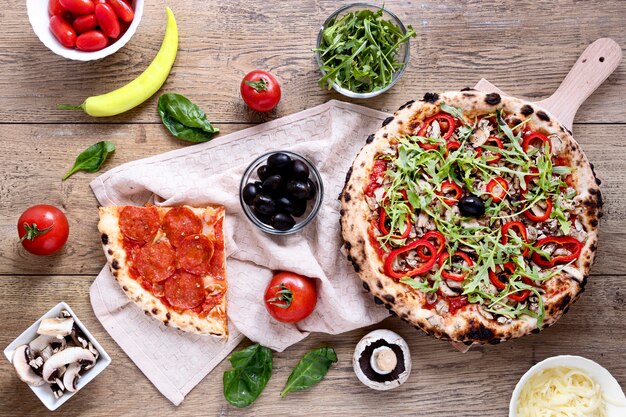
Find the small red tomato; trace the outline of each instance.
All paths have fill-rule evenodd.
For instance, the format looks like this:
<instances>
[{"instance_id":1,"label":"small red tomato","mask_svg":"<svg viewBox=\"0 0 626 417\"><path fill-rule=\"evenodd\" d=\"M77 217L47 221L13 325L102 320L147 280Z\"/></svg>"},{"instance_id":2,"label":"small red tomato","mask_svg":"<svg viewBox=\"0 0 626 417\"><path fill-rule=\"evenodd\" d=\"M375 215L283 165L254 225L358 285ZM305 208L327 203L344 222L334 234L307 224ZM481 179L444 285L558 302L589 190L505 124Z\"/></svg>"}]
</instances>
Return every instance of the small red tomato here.
<instances>
[{"instance_id":1,"label":"small red tomato","mask_svg":"<svg viewBox=\"0 0 626 417\"><path fill-rule=\"evenodd\" d=\"M18 221L17 225L18 233L21 243L26 250L36 255L49 255L55 253L61 249L67 241L69 233L69 227L67 219L63 212L54 206L48 205L35 205L23 212Z\"/></svg>"},{"instance_id":2,"label":"small red tomato","mask_svg":"<svg viewBox=\"0 0 626 417\"><path fill-rule=\"evenodd\" d=\"M242 97L246 104L252 109L258 112L268 112L275 108L280 100L281 96L281 89L275 77L269 73L264 71L257 70L247 73L241 83L240 89Z\"/></svg>"},{"instance_id":3,"label":"small red tomato","mask_svg":"<svg viewBox=\"0 0 626 417\"><path fill-rule=\"evenodd\" d=\"M92 13L94 12L94 4L92 0L59 0L60 5L65 9L69 11L78 15L82 15Z\"/></svg>"},{"instance_id":4,"label":"small red tomato","mask_svg":"<svg viewBox=\"0 0 626 417\"><path fill-rule=\"evenodd\" d=\"M68 11L60 4L60 0L50 0L49 3L48 7L48 11L50 16L59 15L63 15Z\"/></svg>"},{"instance_id":5,"label":"small red tomato","mask_svg":"<svg viewBox=\"0 0 626 417\"><path fill-rule=\"evenodd\" d=\"M117 38L120 33L120 26L118 18L110 5L105 3L106 4L98 3L95 8L95 15L99 26L102 32L107 36L113 38Z\"/></svg>"},{"instance_id":6,"label":"small red tomato","mask_svg":"<svg viewBox=\"0 0 626 417\"><path fill-rule=\"evenodd\" d=\"M76 43L76 33L73 27L62 17L58 15L55 15L50 18L49 26L51 31L58 41L64 46L68 48L73 48Z\"/></svg>"},{"instance_id":7,"label":"small red tomato","mask_svg":"<svg viewBox=\"0 0 626 417\"><path fill-rule=\"evenodd\" d=\"M81 34L88 31L96 29L98 25L96 19L95 14L89 14L87 15L80 16L73 20L72 25L78 34Z\"/></svg>"},{"instance_id":8,"label":"small red tomato","mask_svg":"<svg viewBox=\"0 0 626 417\"><path fill-rule=\"evenodd\" d=\"M281 272L273 276L265 292L264 298L267 309L271 316L279 321L287 323L293 323L301 321L310 315L316 306L317 298L317 290L313 279L289 272Z\"/></svg>"},{"instance_id":9,"label":"small red tomato","mask_svg":"<svg viewBox=\"0 0 626 417\"><path fill-rule=\"evenodd\" d=\"M101 32L97 30L92 30L79 35L76 41L76 47L80 50L88 52L98 51L104 48L108 45L108 38Z\"/></svg>"},{"instance_id":10,"label":"small red tomato","mask_svg":"<svg viewBox=\"0 0 626 417\"><path fill-rule=\"evenodd\" d=\"M108 3L113 9L118 18L123 21L128 23L132 21L134 17L134 12L132 8L129 4L122 0L108 0Z\"/></svg>"}]
</instances>

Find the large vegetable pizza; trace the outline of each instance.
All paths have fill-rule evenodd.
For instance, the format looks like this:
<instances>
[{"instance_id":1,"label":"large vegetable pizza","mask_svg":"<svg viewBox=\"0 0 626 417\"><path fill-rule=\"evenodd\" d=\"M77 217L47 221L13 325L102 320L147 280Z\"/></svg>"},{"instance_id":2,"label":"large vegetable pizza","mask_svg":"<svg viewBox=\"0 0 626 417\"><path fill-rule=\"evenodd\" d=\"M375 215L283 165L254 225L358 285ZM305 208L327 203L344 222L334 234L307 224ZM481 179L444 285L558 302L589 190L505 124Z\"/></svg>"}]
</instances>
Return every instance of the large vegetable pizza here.
<instances>
[{"instance_id":1,"label":"large vegetable pizza","mask_svg":"<svg viewBox=\"0 0 626 417\"><path fill-rule=\"evenodd\" d=\"M225 261L223 228L224 208L220 206L197 208L187 206L175 207L157 207L111 206L99 208L100 219L99 226L103 247L112 273L126 294L149 315L153 316L167 325L189 332L227 338Z\"/></svg>"},{"instance_id":2,"label":"large vegetable pizza","mask_svg":"<svg viewBox=\"0 0 626 417\"><path fill-rule=\"evenodd\" d=\"M427 94L420 102L409 102L383 123L383 127L370 137L354 161L341 196L342 215L341 222L346 251L366 288L404 320L437 337L464 343L495 343L537 331L554 323L578 297L584 289L597 246L597 229L602 203L599 186L591 165L569 131L546 113L532 104L510 97L468 90L441 94Z\"/></svg>"}]
</instances>

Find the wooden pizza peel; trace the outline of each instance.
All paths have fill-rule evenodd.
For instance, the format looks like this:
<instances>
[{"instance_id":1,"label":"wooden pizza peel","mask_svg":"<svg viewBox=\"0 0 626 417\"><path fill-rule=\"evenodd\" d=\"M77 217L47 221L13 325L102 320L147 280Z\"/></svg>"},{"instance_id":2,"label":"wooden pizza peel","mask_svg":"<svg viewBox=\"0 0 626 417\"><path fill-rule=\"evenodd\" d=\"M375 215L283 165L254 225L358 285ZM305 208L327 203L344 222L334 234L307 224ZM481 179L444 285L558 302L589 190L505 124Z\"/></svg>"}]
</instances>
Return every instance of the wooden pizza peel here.
<instances>
[{"instance_id":1,"label":"wooden pizza peel","mask_svg":"<svg viewBox=\"0 0 626 417\"><path fill-rule=\"evenodd\" d=\"M618 66L622 58L622 51L620 46L613 40L609 38L600 38L586 48L555 92L548 98L534 103L538 108L542 109L557 120L571 132L573 125L574 118L579 108L585 101L614 71ZM494 92L505 95L505 93L485 79L481 79L474 87L477 91ZM460 342L450 342L454 347L462 353L466 352L476 344L467 345Z\"/></svg>"}]
</instances>

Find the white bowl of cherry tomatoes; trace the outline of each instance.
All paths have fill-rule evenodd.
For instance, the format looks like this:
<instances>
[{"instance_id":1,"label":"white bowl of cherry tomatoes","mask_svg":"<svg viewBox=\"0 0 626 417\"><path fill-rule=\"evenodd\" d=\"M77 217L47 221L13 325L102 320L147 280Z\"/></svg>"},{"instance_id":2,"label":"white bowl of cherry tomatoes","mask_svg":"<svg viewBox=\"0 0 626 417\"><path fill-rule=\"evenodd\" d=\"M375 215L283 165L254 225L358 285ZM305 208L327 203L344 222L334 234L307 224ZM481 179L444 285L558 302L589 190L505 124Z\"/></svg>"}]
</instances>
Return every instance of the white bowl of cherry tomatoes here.
<instances>
[{"instance_id":1,"label":"white bowl of cherry tomatoes","mask_svg":"<svg viewBox=\"0 0 626 417\"><path fill-rule=\"evenodd\" d=\"M56 54L71 60L86 61L97 60L115 53L127 43L136 31L142 17L144 0L27 0L27 7L29 19L34 31L43 44Z\"/></svg>"}]
</instances>

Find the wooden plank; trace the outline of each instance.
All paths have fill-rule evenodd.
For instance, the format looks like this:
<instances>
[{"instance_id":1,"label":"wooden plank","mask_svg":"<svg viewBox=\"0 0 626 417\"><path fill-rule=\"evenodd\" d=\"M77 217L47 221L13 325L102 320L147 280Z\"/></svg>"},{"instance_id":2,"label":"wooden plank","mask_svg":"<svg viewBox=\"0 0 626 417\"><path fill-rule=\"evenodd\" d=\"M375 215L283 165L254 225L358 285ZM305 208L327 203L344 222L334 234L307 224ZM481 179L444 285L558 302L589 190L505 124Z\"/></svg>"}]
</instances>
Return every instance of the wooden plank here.
<instances>
[{"instance_id":1,"label":"wooden plank","mask_svg":"<svg viewBox=\"0 0 626 417\"><path fill-rule=\"evenodd\" d=\"M144 17L134 38L115 55L97 62L79 63L66 60L47 50L30 29L22 0L8 0L0 17L3 29L0 35L0 102L0 120L4 123L95 122L81 113L55 110L56 103L81 103L88 95L106 92L125 83L140 74L156 54L164 31L164 5L171 5L178 19L180 30L180 50L173 72L163 90L183 93L209 111L210 120L222 122L256 121L283 116L341 96L318 88L319 75L312 51L320 25L338 5L336 1L286 2L268 1L255 5L246 0L190 2L146 1ZM483 76L511 94L538 100L551 94L558 86L585 47L599 37L611 37L626 46L626 12L621 2L577 2L569 0L523 2L508 0L486 5L482 1L444 2L433 0L418 2L393 0L385 4L406 23L414 26L419 34L412 42L412 61L400 83L387 94L361 103L378 109L393 110L410 98L419 98L427 91L446 91L471 86ZM626 65L622 65L581 108L576 122L626 122ZM283 99L277 111L263 117L248 110L239 98L239 83L245 73L256 68L268 69L278 76L283 88ZM125 115L97 122L157 122L156 97Z\"/></svg>"},{"instance_id":2,"label":"wooden plank","mask_svg":"<svg viewBox=\"0 0 626 417\"><path fill-rule=\"evenodd\" d=\"M155 389L107 334L94 316L88 300L88 289L93 277L60 276L0 277L0 291L5 311L20 314L6 314L0 324L0 346L5 346L49 308L62 300L67 302L113 358L112 365L60 409L61 415L108 416L135 414L139 410L151 415L197 416L201 409L201 415L250 415L261 416L292 415L298 410L306 410L306 415L317 416L357 415L362 416L397 415L448 416L506 415L511 392L521 375L533 364L547 357L560 354L583 355L606 366L621 384L626 384L626 363L623 356L623 342L626 338L626 327L608 323L623 323L626 318L623 308L623 285L624 277L603 276L591 281L587 292L555 326L540 333L496 346L481 347L466 354L459 353L446 343L424 335L396 318L390 318L379 325L338 336L315 334L284 352L274 355L274 373L265 391L256 403L248 409L238 410L226 403L222 396L222 374L228 367L225 361L191 392L177 409ZM359 383L352 370L351 358L356 341L373 328L390 328L405 337L411 349L413 371L406 384L392 391L375 393ZM283 400L278 396L291 370L307 350L327 344L334 347L338 353L339 361L320 384L307 392L293 393ZM3 359L0 363L0 401L3 410L19 410L20 415L45 415L46 411L26 386L17 379L8 362Z\"/></svg>"},{"instance_id":3,"label":"wooden plank","mask_svg":"<svg viewBox=\"0 0 626 417\"><path fill-rule=\"evenodd\" d=\"M59 181L64 172L68 170L78 152L97 140L108 139L116 143L117 151L105 165L103 171L129 161L189 145L174 138L160 125L14 125L0 134L0 139L6 146L0 158L0 274L39 274L43 271L52 274L96 274L105 262L101 249L97 229L97 203L88 185L97 174L79 173L65 182ZM626 196L623 191L623 185L626 181L626 150L623 145L621 125L576 125L575 133L604 182L605 215L601 222L600 247L596 264L593 270L593 274L626 274ZM45 202L61 207L68 213L71 234L67 247L59 254L49 257L34 257L25 252L16 241L16 222L21 212L31 205ZM220 125L223 134L242 129L245 125ZM364 138L355 138L358 142Z\"/></svg>"}]
</instances>

